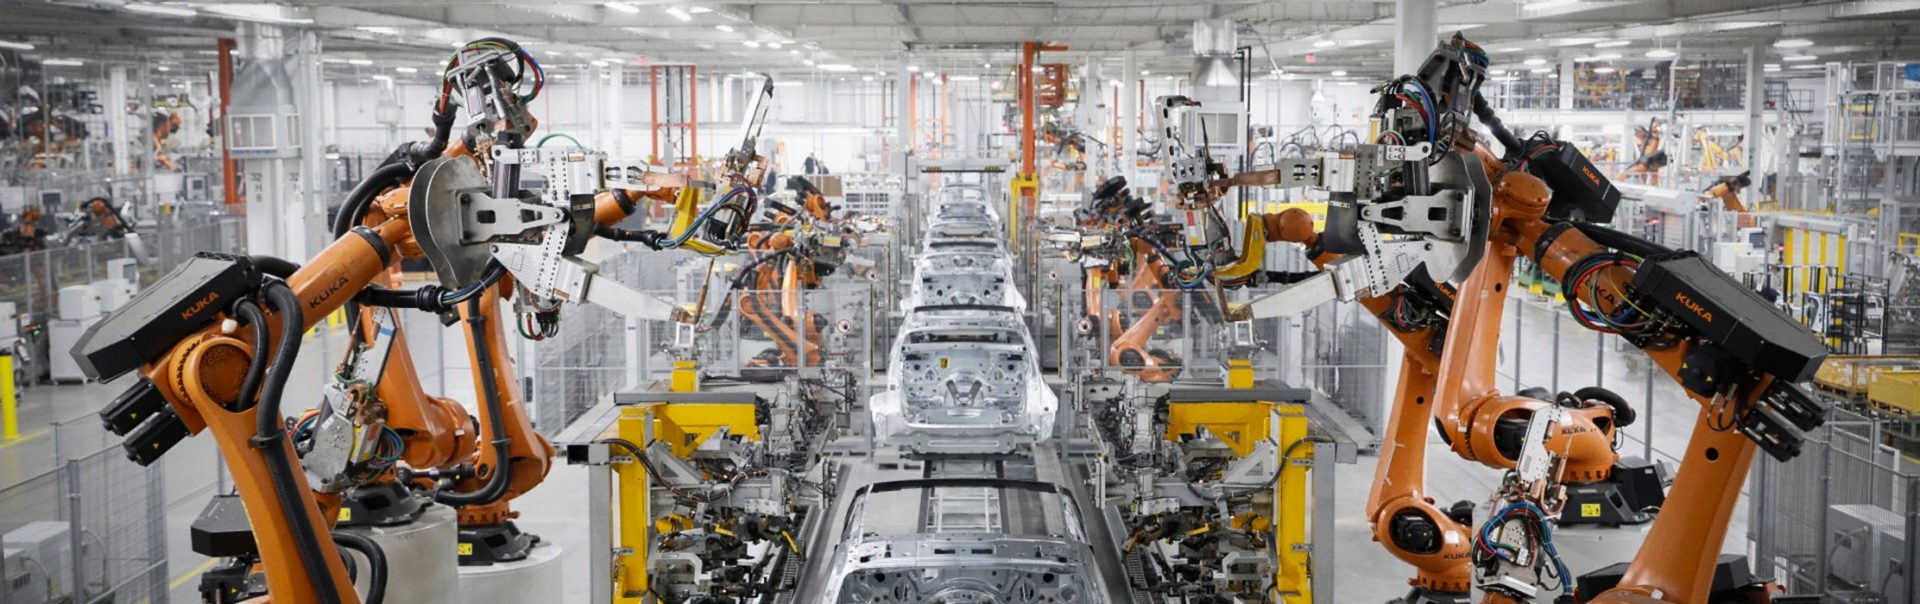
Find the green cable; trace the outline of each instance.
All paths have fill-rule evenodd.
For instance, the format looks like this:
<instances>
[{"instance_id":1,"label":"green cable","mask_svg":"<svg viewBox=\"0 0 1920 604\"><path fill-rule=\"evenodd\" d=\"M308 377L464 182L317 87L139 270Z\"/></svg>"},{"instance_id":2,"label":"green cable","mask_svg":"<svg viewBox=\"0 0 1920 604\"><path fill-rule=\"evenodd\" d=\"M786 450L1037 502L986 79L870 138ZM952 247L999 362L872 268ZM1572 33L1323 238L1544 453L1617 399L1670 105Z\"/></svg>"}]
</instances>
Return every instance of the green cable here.
<instances>
[{"instance_id":1,"label":"green cable","mask_svg":"<svg viewBox=\"0 0 1920 604\"><path fill-rule=\"evenodd\" d=\"M550 140L557 137L566 139L580 149L586 146L570 135L563 133L551 133L538 140L536 144L536 148L543 147Z\"/></svg>"}]
</instances>

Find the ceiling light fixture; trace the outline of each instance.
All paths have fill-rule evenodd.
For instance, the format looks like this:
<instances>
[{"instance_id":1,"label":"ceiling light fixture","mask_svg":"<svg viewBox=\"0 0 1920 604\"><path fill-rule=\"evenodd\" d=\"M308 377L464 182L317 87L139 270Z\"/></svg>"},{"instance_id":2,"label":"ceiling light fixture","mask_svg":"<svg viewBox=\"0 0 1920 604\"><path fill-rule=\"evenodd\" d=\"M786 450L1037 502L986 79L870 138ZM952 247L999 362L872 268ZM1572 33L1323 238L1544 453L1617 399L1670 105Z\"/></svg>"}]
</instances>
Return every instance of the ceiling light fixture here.
<instances>
[{"instance_id":1,"label":"ceiling light fixture","mask_svg":"<svg viewBox=\"0 0 1920 604\"><path fill-rule=\"evenodd\" d=\"M374 62L369 59L350 59L346 62L351 65L360 66L368 66Z\"/></svg>"},{"instance_id":2,"label":"ceiling light fixture","mask_svg":"<svg viewBox=\"0 0 1920 604\"><path fill-rule=\"evenodd\" d=\"M164 65L156 66L156 70L163 72L168 72L172 69L168 66Z\"/></svg>"},{"instance_id":3,"label":"ceiling light fixture","mask_svg":"<svg viewBox=\"0 0 1920 604\"><path fill-rule=\"evenodd\" d=\"M1537 74L1544 74L1553 72L1555 70L1552 68L1537 68L1530 70L1530 73Z\"/></svg>"},{"instance_id":4,"label":"ceiling light fixture","mask_svg":"<svg viewBox=\"0 0 1920 604\"><path fill-rule=\"evenodd\" d=\"M1530 66L1544 65L1547 62L1544 58L1535 57L1524 60L1523 64Z\"/></svg>"},{"instance_id":5,"label":"ceiling light fixture","mask_svg":"<svg viewBox=\"0 0 1920 604\"><path fill-rule=\"evenodd\" d=\"M1329 39L1317 41L1312 45L1317 48L1323 48L1332 47L1338 45L1337 41Z\"/></svg>"},{"instance_id":6,"label":"ceiling light fixture","mask_svg":"<svg viewBox=\"0 0 1920 604\"><path fill-rule=\"evenodd\" d=\"M1591 70L1595 73L1600 74L1614 74L1617 70L1612 67L1598 67Z\"/></svg>"},{"instance_id":7,"label":"ceiling light fixture","mask_svg":"<svg viewBox=\"0 0 1920 604\"><path fill-rule=\"evenodd\" d=\"M1150 75L1150 71L1148 70L1141 70L1140 73L1141 76L1146 76Z\"/></svg>"},{"instance_id":8,"label":"ceiling light fixture","mask_svg":"<svg viewBox=\"0 0 1920 604\"><path fill-rule=\"evenodd\" d=\"M693 14L703 14L712 12L712 8L696 5L695 6L691 6L686 10Z\"/></svg>"},{"instance_id":9,"label":"ceiling light fixture","mask_svg":"<svg viewBox=\"0 0 1920 604\"><path fill-rule=\"evenodd\" d=\"M916 73L920 71L919 66L915 65L909 65L905 67L909 73Z\"/></svg>"},{"instance_id":10,"label":"ceiling light fixture","mask_svg":"<svg viewBox=\"0 0 1920 604\"><path fill-rule=\"evenodd\" d=\"M719 24L714 26L719 31L731 33L735 31L733 27L729 25L725 24Z\"/></svg>"},{"instance_id":11,"label":"ceiling light fixture","mask_svg":"<svg viewBox=\"0 0 1920 604\"><path fill-rule=\"evenodd\" d=\"M692 19L692 15L686 11L676 7L669 7L664 12L682 21L689 21Z\"/></svg>"},{"instance_id":12,"label":"ceiling light fixture","mask_svg":"<svg viewBox=\"0 0 1920 604\"><path fill-rule=\"evenodd\" d=\"M594 67L603 67L608 66L606 62L602 60L594 60L589 62L590 65Z\"/></svg>"},{"instance_id":13,"label":"ceiling light fixture","mask_svg":"<svg viewBox=\"0 0 1920 604\"><path fill-rule=\"evenodd\" d=\"M839 63L833 64L822 64L818 66L821 69L826 71L841 72L850 72L857 71L857 68L849 64Z\"/></svg>"},{"instance_id":14,"label":"ceiling light fixture","mask_svg":"<svg viewBox=\"0 0 1920 604\"><path fill-rule=\"evenodd\" d=\"M1621 58L1623 56L1619 53L1605 53L1601 54L1575 58L1575 62L1595 62L1612 60Z\"/></svg>"},{"instance_id":15,"label":"ceiling light fixture","mask_svg":"<svg viewBox=\"0 0 1920 604\"><path fill-rule=\"evenodd\" d=\"M1780 64L1765 64L1764 67L1764 71L1769 72L1778 72L1782 68Z\"/></svg>"},{"instance_id":16,"label":"ceiling light fixture","mask_svg":"<svg viewBox=\"0 0 1920 604\"><path fill-rule=\"evenodd\" d=\"M789 49L789 53L792 55L798 56L800 54L800 50L798 49Z\"/></svg>"},{"instance_id":17,"label":"ceiling light fixture","mask_svg":"<svg viewBox=\"0 0 1920 604\"><path fill-rule=\"evenodd\" d=\"M979 76L969 75L954 75L948 77L948 80L958 82L972 82L981 80Z\"/></svg>"},{"instance_id":18,"label":"ceiling light fixture","mask_svg":"<svg viewBox=\"0 0 1920 604\"><path fill-rule=\"evenodd\" d=\"M1507 47L1503 48L1497 50L1500 52L1505 53L1515 53L1523 51L1523 49L1518 47Z\"/></svg>"},{"instance_id":19,"label":"ceiling light fixture","mask_svg":"<svg viewBox=\"0 0 1920 604\"><path fill-rule=\"evenodd\" d=\"M1593 44L1594 48L1610 48L1627 46L1633 43L1629 40L1611 40L1607 41L1604 41Z\"/></svg>"},{"instance_id":20,"label":"ceiling light fixture","mask_svg":"<svg viewBox=\"0 0 1920 604\"><path fill-rule=\"evenodd\" d=\"M80 66L84 64L83 60L75 59L52 58L41 61L43 66Z\"/></svg>"},{"instance_id":21,"label":"ceiling light fixture","mask_svg":"<svg viewBox=\"0 0 1920 604\"><path fill-rule=\"evenodd\" d=\"M1816 60L1818 57L1814 55L1794 55L1790 56L1785 56L1782 60L1789 62L1804 62Z\"/></svg>"},{"instance_id":22,"label":"ceiling light fixture","mask_svg":"<svg viewBox=\"0 0 1920 604\"><path fill-rule=\"evenodd\" d=\"M1331 77L1346 77L1348 74L1348 72L1344 70L1337 70L1330 73Z\"/></svg>"},{"instance_id":23,"label":"ceiling light fixture","mask_svg":"<svg viewBox=\"0 0 1920 604\"><path fill-rule=\"evenodd\" d=\"M394 68L396 72L404 74L412 74L417 73L418 69L411 67L401 66Z\"/></svg>"},{"instance_id":24,"label":"ceiling light fixture","mask_svg":"<svg viewBox=\"0 0 1920 604\"><path fill-rule=\"evenodd\" d=\"M1825 65L1811 64L1805 65L1798 65L1792 67L1795 69L1824 69ZM51 64L51 60L47 63Z\"/></svg>"},{"instance_id":25,"label":"ceiling light fixture","mask_svg":"<svg viewBox=\"0 0 1920 604\"><path fill-rule=\"evenodd\" d=\"M767 42L767 47L773 50L779 50L782 46L780 42L777 41Z\"/></svg>"},{"instance_id":26,"label":"ceiling light fixture","mask_svg":"<svg viewBox=\"0 0 1920 604\"><path fill-rule=\"evenodd\" d=\"M753 40L745 40L741 43L749 48L754 48L756 49L760 47L760 42Z\"/></svg>"},{"instance_id":27,"label":"ceiling light fixture","mask_svg":"<svg viewBox=\"0 0 1920 604\"><path fill-rule=\"evenodd\" d=\"M1666 59L1675 57L1678 54L1674 51L1665 49L1654 49L1646 52L1644 56L1648 58L1659 59Z\"/></svg>"},{"instance_id":28,"label":"ceiling light fixture","mask_svg":"<svg viewBox=\"0 0 1920 604\"><path fill-rule=\"evenodd\" d=\"M862 76L862 82L872 82L874 79L874 77L870 75Z\"/></svg>"},{"instance_id":29,"label":"ceiling light fixture","mask_svg":"<svg viewBox=\"0 0 1920 604\"><path fill-rule=\"evenodd\" d=\"M35 46L29 43L0 40L0 48L19 50L34 50Z\"/></svg>"},{"instance_id":30,"label":"ceiling light fixture","mask_svg":"<svg viewBox=\"0 0 1920 604\"><path fill-rule=\"evenodd\" d=\"M636 14L640 12L640 7L630 2L620 2L610 1L602 3L604 7L621 12L629 14Z\"/></svg>"},{"instance_id":31,"label":"ceiling light fixture","mask_svg":"<svg viewBox=\"0 0 1920 604\"><path fill-rule=\"evenodd\" d=\"M1574 5L1579 4L1579 0L1539 0L1528 3L1525 7L1529 9L1543 9Z\"/></svg>"},{"instance_id":32,"label":"ceiling light fixture","mask_svg":"<svg viewBox=\"0 0 1920 604\"><path fill-rule=\"evenodd\" d=\"M1813 41L1806 39L1785 39L1774 42L1773 47L1776 48L1787 49L1804 48L1813 46Z\"/></svg>"},{"instance_id":33,"label":"ceiling light fixture","mask_svg":"<svg viewBox=\"0 0 1920 604\"><path fill-rule=\"evenodd\" d=\"M807 59L802 62L807 66L813 66L817 63L811 59Z\"/></svg>"},{"instance_id":34,"label":"ceiling light fixture","mask_svg":"<svg viewBox=\"0 0 1920 604\"><path fill-rule=\"evenodd\" d=\"M190 17L198 15L198 11L190 8L155 4L130 4L122 6L127 10L135 12L182 17Z\"/></svg>"}]
</instances>

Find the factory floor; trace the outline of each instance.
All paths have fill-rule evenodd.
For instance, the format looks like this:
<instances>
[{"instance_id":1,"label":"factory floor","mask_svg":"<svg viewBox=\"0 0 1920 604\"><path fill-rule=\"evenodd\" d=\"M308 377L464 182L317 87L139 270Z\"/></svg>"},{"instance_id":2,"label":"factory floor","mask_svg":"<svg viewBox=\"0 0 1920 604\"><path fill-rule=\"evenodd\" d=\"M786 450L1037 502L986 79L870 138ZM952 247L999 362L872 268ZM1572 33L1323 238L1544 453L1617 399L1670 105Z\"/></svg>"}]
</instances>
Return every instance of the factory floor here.
<instances>
[{"instance_id":1,"label":"factory floor","mask_svg":"<svg viewBox=\"0 0 1920 604\"><path fill-rule=\"evenodd\" d=\"M55 464L55 440L69 456L113 444L94 428L94 414L130 383L126 378L114 384L40 385L19 391L20 438L0 442L0 487L10 486L49 470ZM1318 567L1337 574L1337 602L1381 602L1404 594L1411 571L1371 540L1371 529L1362 515L1377 458L1363 455L1356 464L1337 466L1335 559ZM217 456L210 438L192 438L180 444L158 464L164 477L166 538L172 601L197 601L197 577L211 562L189 550L188 527L216 487ZM515 502L523 529L542 536L548 544L564 550L565 603L587 600L585 469L557 464L543 485ZM1652 405L1639 404L1641 423L1625 429L1631 437L1621 447L1623 454L1641 455L1643 430L1650 424L1654 458L1671 463L1684 450L1698 407L1664 383L1664 376L1655 376L1659 381ZM1559 548L1576 574L1632 558L1647 526L1606 529L1576 527L1555 531ZM1560 389L1571 390L1592 382L1596 369L1606 372L1606 384L1636 402L1643 398L1645 369L1634 351L1618 352L1609 347L1596 357L1591 342L1586 357L1578 357L1571 348L1563 349ZM1496 485L1500 472L1457 458L1435 437L1429 436L1427 488L1443 504L1463 499L1481 502ZM312 392L343 350L345 335L336 329L311 333L288 393ZM1551 349L1552 331L1538 328L1519 330L1519 352L1508 342L1501 354L1527 358L1520 371L1523 385L1550 385L1554 371L1545 352ZM1724 551L1744 552L1747 517L1744 497L1729 529ZM1545 308L1523 305L1519 314L1522 325L1548 326L1559 314ZM471 383L448 379L446 394L458 400L471 400ZM291 397L285 403L289 415L307 407L312 402ZM449 360L456 365L466 359L455 338ZM465 376L465 367L447 367L448 376ZM85 437L55 436L55 432L90 434ZM1511 389L1509 374L1502 377L1502 389ZM71 423L73 427L56 431L55 423Z\"/></svg>"}]
</instances>

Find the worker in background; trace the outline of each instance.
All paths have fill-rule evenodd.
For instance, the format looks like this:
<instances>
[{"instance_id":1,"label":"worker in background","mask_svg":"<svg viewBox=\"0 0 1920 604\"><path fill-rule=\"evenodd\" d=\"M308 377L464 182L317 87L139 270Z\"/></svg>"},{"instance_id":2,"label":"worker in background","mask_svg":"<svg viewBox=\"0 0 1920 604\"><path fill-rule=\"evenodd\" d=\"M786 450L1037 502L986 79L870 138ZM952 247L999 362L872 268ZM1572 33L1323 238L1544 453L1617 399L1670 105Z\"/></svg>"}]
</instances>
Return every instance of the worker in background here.
<instances>
[{"instance_id":1,"label":"worker in background","mask_svg":"<svg viewBox=\"0 0 1920 604\"><path fill-rule=\"evenodd\" d=\"M818 160L814 154L810 153L804 162L803 169L807 175L822 175L830 173L822 161Z\"/></svg>"}]
</instances>

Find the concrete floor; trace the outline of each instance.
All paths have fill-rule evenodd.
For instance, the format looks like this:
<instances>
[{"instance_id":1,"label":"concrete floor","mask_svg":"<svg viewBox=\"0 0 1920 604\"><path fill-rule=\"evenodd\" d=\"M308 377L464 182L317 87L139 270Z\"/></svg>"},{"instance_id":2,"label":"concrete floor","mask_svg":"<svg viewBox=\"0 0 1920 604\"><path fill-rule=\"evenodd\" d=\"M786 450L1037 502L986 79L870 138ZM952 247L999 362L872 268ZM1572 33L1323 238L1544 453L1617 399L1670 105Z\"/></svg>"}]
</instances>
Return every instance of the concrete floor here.
<instances>
[{"instance_id":1,"label":"concrete floor","mask_svg":"<svg viewBox=\"0 0 1920 604\"><path fill-rule=\"evenodd\" d=\"M1639 456L1648 441L1654 457L1672 463L1685 446L1698 409L1662 376L1657 376L1652 403L1645 403L1645 364L1631 351L1599 350L1593 335L1574 328L1562 312L1524 303L1507 317L1508 339L1502 343L1502 389L1512 390L1513 363L1520 358L1521 385L1552 386L1559 375L1558 389L1569 390L1592 384L1597 377L1638 405L1642 422L1628 429L1622 453ZM54 462L54 440L68 453L95 450L112 442L95 428L93 414L124 388L124 383L32 387L20 392L21 439L0 443L0 485L10 485L48 470ZM1371 540L1362 512L1376 458L1363 456L1356 465L1337 466L1336 529L1337 559L1324 567L1339 575L1338 602L1381 602L1403 594L1410 571ZM174 601L197 601L197 576L209 562L188 548L187 527L216 487L217 455L209 438L194 438L182 443L159 464L165 481L169 574L174 577ZM587 599L585 469L557 464L543 486L517 501L521 526L562 550L566 588L561 602L581 602ZM1630 558L1643 537L1645 526L1614 529L1572 528L1556 532L1562 553L1576 574ZM1499 479L1499 472L1455 458L1436 438L1430 438L1427 487L1439 501L1482 500ZM342 349L345 335L336 330L311 335L290 393L312 392ZM457 400L471 401L464 345L455 331L447 330L441 354L416 351L416 356L446 367L445 393ZM1724 551L1745 551L1745 498L1733 521ZM1553 361L1554 322L1561 322L1558 372ZM289 414L312 405L296 396L285 401ZM56 439L54 425L65 421L91 430L67 429ZM427 349L430 341L417 335L416 348Z\"/></svg>"}]
</instances>

